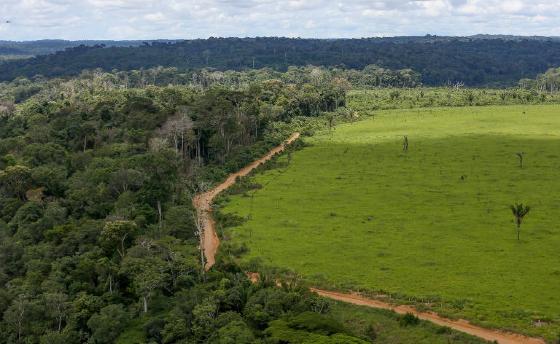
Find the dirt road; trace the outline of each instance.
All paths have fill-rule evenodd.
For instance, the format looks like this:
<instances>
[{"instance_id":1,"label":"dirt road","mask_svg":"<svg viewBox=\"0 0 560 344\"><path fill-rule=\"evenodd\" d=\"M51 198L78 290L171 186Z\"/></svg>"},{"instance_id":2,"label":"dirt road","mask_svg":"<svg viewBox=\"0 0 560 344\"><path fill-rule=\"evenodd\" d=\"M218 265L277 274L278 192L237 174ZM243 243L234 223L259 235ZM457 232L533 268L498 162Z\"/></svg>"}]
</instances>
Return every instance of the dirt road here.
<instances>
[{"instance_id":1,"label":"dirt road","mask_svg":"<svg viewBox=\"0 0 560 344\"><path fill-rule=\"evenodd\" d=\"M500 344L545 344L544 340L537 338L532 338L517 334L483 328L472 324L465 320L453 320L442 317L434 313L422 312L417 311L414 307L401 305L397 306L374 299L369 299L356 294L348 294L311 288L312 291L324 297L339 301L373 308L390 310L400 314L412 313L421 319L484 339L490 341L496 341ZM220 242L215 229L215 222L212 216L212 204L215 197L235 183L238 177L246 176L253 170L279 153L285 150L286 146L292 143L300 137L300 133L294 133L283 144L272 149L268 154L228 177L225 181L209 191L195 196L193 203L203 230L203 246L206 263L205 267L208 271L215 263L215 258ZM250 278L254 282L258 281L257 274L249 274Z\"/></svg>"},{"instance_id":2,"label":"dirt road","mask_svg":"<svg viewBox=\"0 0 560 344\"><path fill-rule=\"evenodd\" d=\"M215 197L235 183L237 178L246 176L253 170L269 160L277 154L283 152L288 145L292 143L300 137L300 133L295 132L284 143L274 148L261 158L257 160L235 173L230 175L225 181L212 189L204 193L196 195L193 200L193 204L197 212L198 220L201 224L203 231L203 249L206 263L205 267L208 271L215 263L215 257L220 243L215 228L215 222L212 216L212 204Z\"/></svg>"},{"instance_id":3,"label":"dirt road","mask_svg":"<svg viewBox=\"0 0 560 344\"><path fill-rule=\"evenodd\" d=\"M453 320L442 317L434 313L428 312L419 312L414 307L402 305L397 306L373 299L366 298L356 294L347 294L311 288L311 290L321 296L335 300L367 307L390 310L400 314L412 313L422 320L426 320L441 326L445 326L453 329L462 332L490 341L496 341L501 344L545 344L544 340L537 338L532 338L517 334L482 328L472 324L465 320Z\"/></svg>"}]
</instances>

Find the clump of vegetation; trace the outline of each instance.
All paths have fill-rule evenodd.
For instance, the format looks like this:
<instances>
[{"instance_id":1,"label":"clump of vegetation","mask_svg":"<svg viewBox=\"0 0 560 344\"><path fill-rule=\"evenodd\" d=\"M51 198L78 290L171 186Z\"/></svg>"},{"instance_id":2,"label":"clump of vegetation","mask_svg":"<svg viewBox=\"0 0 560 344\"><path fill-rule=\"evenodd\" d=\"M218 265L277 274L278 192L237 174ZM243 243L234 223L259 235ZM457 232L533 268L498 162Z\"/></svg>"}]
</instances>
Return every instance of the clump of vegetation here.
<instances>
[{"instance_id":1,"label":"clump of vegetation","mask_svg":"<svg viewBox=\"0 0 560 344\"><path fill-rule=\"evenodd\" d=\"M401 327L414 326L418 325L420 321L418 317L415 315L411 313L407 313L399 317L399 324Z\"/></svg>"}]
</instances>

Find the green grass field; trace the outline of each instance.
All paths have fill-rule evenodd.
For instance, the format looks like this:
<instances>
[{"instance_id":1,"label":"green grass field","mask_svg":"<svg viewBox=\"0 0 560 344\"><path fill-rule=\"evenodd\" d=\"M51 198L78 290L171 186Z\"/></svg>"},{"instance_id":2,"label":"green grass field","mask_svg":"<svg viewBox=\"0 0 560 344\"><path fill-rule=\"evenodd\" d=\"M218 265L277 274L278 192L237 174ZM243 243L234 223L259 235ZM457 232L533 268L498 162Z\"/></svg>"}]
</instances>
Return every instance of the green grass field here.
<instances>
[{"instance_id":1,"label":"green grass field","mask_svg":"<svg viewBox=\"0 0 560 344\"><path fill-rule=\"evenodd\" d=\"M222 213L234 213L247 219L243 225L230 229L228 236L236 243L245 243L250 250L242 259L246 262L259 257L266 265L292 269L313 282L393 294L404 301L410 298L428 300L432 309L443 314L466 318L484 325L557 338L560 332L560 147L560 105L423 109L378 112L373 119L341 125L331 132L324 132L305 140L311 145L293 154L289 167L270 170L255 177L262 189L231 197ZM508 206L516 202L528 203L532 208L521 229L521 241L517 241L513 217ZM402 151L403 135L408 135L410 146L407 154ZM525 152L524 167L520 169L516 152Z\"/></svg>"}]
</instances>

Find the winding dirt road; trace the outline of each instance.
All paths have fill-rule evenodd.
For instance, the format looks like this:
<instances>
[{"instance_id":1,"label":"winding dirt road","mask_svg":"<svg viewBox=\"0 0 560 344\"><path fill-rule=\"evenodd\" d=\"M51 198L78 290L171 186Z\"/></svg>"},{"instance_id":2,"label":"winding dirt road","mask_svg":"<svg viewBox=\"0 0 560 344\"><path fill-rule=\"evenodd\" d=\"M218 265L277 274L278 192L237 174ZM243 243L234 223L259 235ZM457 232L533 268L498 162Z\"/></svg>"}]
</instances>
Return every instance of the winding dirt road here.
<instances>
[{"instance_id":1,"label":"winding dirt road","mask_svg":"<svg viewBox=\"0 0 560 344\"><path fill-rule=\"evenodd\" d=\"M226 180L212 189L204 193L196 195L193 200L193 204L197 212L198 220L202 229L203 241L203 250L206 262L205 267L207 271L215 264L215 258L220 242L216 232L215 222L211 214L213 201L215 197L235 183L237 178L246 176L253 170L285 150L285 148L300 137L300 133L296 132L289 137L285 142L269 151L266 155L250 164L237 172L228 176Z\"/></svg>"},{"instance_id":2,"label":"winding dirt road","mask_svg":"<svg viewBox=\"0 0 560 344\"><path fill-rule=\"evenodd\" d=\"M501 344L547 344L543 339L528 337L518 334L484 328L474 325L465 320L451 320L430 312L420 312L413 307L402 305L397 306L377 300L363 297L357 294L348 294L312 288L310 290L324 297L343 302L372 308L389 310L401 314L412 313L421 319L490 341L495 341ZM294 133L282 144L274 148L266 155L228 177L225 181L209 191L196 195L193 200L193 204L197 212L198 220L202 226L203 244L203 250L206 262L205 269L209 270L215 263L215 258L220 242L216 232L215 222L212 216L212 204L215 197L235 183L237 178L247 176L250 172L276 155L284 151L286 147L300 137L300 133ZM250 278L254 282L259 279L250 274Z\"/></svg>"}]
</instances>

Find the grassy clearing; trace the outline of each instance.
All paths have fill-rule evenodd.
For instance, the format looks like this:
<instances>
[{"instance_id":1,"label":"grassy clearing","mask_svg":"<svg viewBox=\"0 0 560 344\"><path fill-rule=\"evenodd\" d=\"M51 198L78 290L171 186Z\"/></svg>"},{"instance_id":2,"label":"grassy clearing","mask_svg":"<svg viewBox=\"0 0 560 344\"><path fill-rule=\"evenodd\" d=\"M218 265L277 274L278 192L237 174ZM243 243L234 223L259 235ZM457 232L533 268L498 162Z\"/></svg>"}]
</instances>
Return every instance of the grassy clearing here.
<instances>
[{"instance_id":1,"label":"grassy clearing","mask_svg":"<svg viewBox=\"0 0 560 344\"><path fill-rule=\"evenodd\" d=\"M560 230L557 216L560 212L560 106L520 106L424 109L379 112L375 118L352 124L342 125L332 132L324 132L308 140L312 146L291 155L290 167L268 171L255 177L262 189L232 197L223 212L238 215L247 219L243 225L233 228L228 235L236 243L245 243L250 252L242 257L245 262L257 257L268 265L291 269L314 281L339 286L386 292L404 300L413 300L443 314L467 318L479 323L557 339L560 329ZM521 230L521 242L516 240L515 228L509 205L516 202L528 203L533 207ZM410 146L408 153L402 151L402 135L408 135ZM519 168L516 152L525 152L524 168Z\"/></svg>"}]
</instances>

